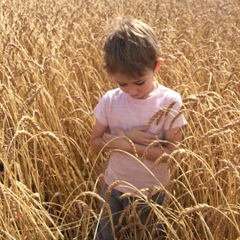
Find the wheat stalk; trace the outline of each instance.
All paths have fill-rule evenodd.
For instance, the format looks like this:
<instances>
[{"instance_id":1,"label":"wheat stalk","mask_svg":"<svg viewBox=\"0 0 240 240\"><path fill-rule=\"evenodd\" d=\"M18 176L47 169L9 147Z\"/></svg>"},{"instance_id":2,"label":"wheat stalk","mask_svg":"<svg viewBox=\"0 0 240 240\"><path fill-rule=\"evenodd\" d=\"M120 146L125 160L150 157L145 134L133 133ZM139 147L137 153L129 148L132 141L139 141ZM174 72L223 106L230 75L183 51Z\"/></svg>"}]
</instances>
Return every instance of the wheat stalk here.
<instances>
[{"instance_id":1,"label":"wheat stalk","mask_svg":"<svg viewBox=\"0 0 240 240\"><path fill-rule=\"evenodd\" d=\"M93 209L89 207L86 203L80 200L77 200L76 203L77 207L81 213L82 215L86 212L84 211L87 211L93 216L95 220L97 220L97 216Z\"/></svg>"},{"instance_id":2,"label":"wheat stalk","mask_svg":"<svg viewBox=\"0 0 240 240\"><path fill-rule=\"evenodd\" d=\"M17 129L19 129L22 124L26 124L31 126L34 130L39 131L41 131L41 129L35 121L34 119L28 116L23 116L20 120L18 124L18 125Z\"/></svg>"},{"instance_id":3,"label":"wheat stalk","mask_svg":"<svg viewBox=\"0 0 240 240\"><path fill-rule=\"evenodd\" d=\"M89 147L89 140L94 122L92 110L105 92L114 86L102 68L102 47L109 22L117 16L132 16L141 19L154 28L161 46L161 57L165 57L160 71L154 77L160 83L180 93L183 99L183 109L175 114L170 126L172 128L181 112L188 120L188 126L183 129L184 137L179 149L176 149L171 155L164 154L153 163L153 168L162 161L167 161L171 171L169 186L159 186L159 189L137 189L125 182L121 183L142 198L140 200L149 205L158 215L158 222L164 219L168 239L198 240L198 239L239 239L239 166L238 157L240 153L238 132L240 119L239 104L239 1L142 1L143 0L107 1L108 0L90 1L39 1L36 5L33 1L25 0L20 3L15 0L1 2L2 9L0 16L1 42L0 47L0 149L1 149L1 160L5 166L1 175L1 190L2 201L0 205L1 239L85 239L95 237L91 232L96 221L98 222L106 208L111 220L111 214L107 204L96 198L103 180L98 184L100 173L104 172L108 160L104 152L99 153L96 157ZM137 207L129 210L126 216L132 215L127 220L126 231L121 237L150 239L154 234L145 231L145 226L131 224L133 217L137 215ZM159 124L167 115L172 114L174 106L161 109L152 116L146 126L146 130L149 130L152 124ZM151 203L152 191L161 191L160 187L163 187L166 195L163 208ZM194 211L182 216L181 221L177 218L183 211L196 206ZM144 162L133 156L132 159L144 167ZM79 218L79 210L85 211L86 217ZM99 201L103 206L101 209L94 201ZM210 205L205 210L201 203ZM122 198L130 197L130 194L123 194ZM158 209L162 209L164 216L158 213ZM132 231L128 227L132 226L135 229ZM44 98L42 92L48 96ZM129 154L116 149L124 154ZM90 204L85 199L90 200Z\"/></svg>"},{"instance_id":4,"label":"wheat stalk","mask_svg":"<svg viewBox=\"0 0 240 240\"><path fill-rule=\"evenodd\" d=\"M186 216L188 216L193 213L198 212L203 212L207 210L213 208L207 204L198 204L198 205L191 207L186 208L180 212L178 216L178 220L180 220Z\"/></svg>"},{"instance_id":5,"label":"wheat stalk","mask_svg":"<svg viewBox=\"0 0 240 240\"><path fill-rule=\"evenodd\" d=\"M50 138L60 151L63 153L67 152L67 149L60 139L53 133L48 131L45 131L38 134L41 136Z\"/></svg>"}]
</instances>

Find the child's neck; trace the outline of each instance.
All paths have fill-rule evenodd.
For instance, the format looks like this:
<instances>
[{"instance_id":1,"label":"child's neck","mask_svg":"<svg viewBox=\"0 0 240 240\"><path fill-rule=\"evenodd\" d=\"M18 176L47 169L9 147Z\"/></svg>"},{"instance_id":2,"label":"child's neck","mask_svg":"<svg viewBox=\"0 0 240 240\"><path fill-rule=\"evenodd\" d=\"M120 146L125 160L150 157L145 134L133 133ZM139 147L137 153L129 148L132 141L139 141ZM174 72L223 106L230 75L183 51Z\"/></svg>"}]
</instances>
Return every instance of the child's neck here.
<instances>
[{"instance_id":1,"label":"child's neck","mask_svg":"<svg viewBox=\"0 0 240 240\"><path fill-rule=\"evenodd\" d=\"M146 98L148 98L152 96L153 96L156 91L158 86L156 81L153 81L153 85L151 90Z\"/></svg>"}]
</instances>

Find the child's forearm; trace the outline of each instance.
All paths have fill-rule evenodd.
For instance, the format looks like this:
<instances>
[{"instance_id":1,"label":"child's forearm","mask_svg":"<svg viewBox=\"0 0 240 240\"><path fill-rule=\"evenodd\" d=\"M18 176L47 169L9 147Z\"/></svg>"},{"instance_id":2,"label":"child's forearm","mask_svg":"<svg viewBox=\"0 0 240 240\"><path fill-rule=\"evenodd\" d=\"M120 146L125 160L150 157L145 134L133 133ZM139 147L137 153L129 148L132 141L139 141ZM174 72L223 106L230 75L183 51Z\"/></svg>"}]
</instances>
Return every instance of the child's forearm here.
<instances>
[{"instance_id":1,"label":"child's forearm","mask_svg":"<svg viewBox=\"0 0 240 240\"><path fill-rule=\"evenodd\" d=\"M147 159L151 161L155 161L158 158L163 154L166 153L166 154L170 154L174 151L175 147L175 145L174 144L170 142L160 146L153 146L148 149L146 148L148 147L138 144L134 144L135 148L135 149L137 153L140 158L145 157L143 158ZM132 154L134 154L134 150L130 145L129 147L128 152Z\"/></svg>"},{"instance_id":2,"label":"child's forearm","mask_svg":"<svg viewBox=\"0 0 240 240\"><path fill-rule=\"evenodd\" d=\"M108 134L104 134L103 138L103 142L107 144L106 149L107 150L121 149L122 150L132 154L135 155L136 152L140 159L141 158L144 157L144 158L149 160L154 161L162 155L162 154L167 153L165 154L170 154L174 151L175 147L174 141L166 141L163 143L159 142L152 146L148 146L128 141L124 136L115 136Z\"/></svg>"},{"instance_id":3,"label":"child's forearm","mask_svg":"<svg viewBox=\"0 0 240 240\"><path fill-rule=\"evenodd\" d=\"M140 126L138 127L134 127L130 129L129 130L124 132L125 135L135 143L138 144L147 146L148 145L154 141L154 140L158 140L158 139L157 135L148 133L146 131L146 127L144 126Z\"/></svg>"},{"instance_id":4,"label":"child's forearm","mask_svg":"<svg viewBox=\"0 0 240 240\"><path fill-rule=\"evenodd\" d=\"M98 137L91 141L90 145L92 150L96 153L99 153L102 149L103 151L103 148L105 144L103 141L102 137Z\"/></svg>"}]
</instances>

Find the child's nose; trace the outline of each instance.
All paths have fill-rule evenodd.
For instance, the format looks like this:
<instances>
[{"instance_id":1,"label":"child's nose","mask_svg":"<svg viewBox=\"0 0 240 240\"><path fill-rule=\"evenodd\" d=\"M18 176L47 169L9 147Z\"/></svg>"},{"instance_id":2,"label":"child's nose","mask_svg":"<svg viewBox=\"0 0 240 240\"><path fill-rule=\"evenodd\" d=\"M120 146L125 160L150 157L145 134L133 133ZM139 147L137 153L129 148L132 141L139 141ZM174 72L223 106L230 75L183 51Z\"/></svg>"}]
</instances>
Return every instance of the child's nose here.
<instances>
[{"instance_id":1,"label":"child's nose","mask_svg":"<svg viewBox=\"0 0 240 240\"><path fill-rule=\"evenodd\" d=\"M128 89L128 93L132 96L136 95L138 91L136 86L132 86L134 87L131 87Z\"/></svg>"}]
</instances>

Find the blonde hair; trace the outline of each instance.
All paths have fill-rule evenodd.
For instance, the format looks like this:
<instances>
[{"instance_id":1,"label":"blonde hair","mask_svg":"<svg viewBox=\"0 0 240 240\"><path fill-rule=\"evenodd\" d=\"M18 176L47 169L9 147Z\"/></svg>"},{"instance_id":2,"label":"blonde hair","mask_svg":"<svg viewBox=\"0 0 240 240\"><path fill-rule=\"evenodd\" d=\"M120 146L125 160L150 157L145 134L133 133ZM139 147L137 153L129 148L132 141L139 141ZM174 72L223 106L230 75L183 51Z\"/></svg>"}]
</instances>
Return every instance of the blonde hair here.
<instances>
[{"instance_id":1,"label":"blonde hair","mask_svg":"<svg viewBox=\"0 0 240 240\"><path fill-rule=\"evenodd\" d=\"M130 76L139 76L143 75L146 68L154 69L156 67L157 61L160 56L160 47L155 34L152 28L146 24L139 20L135 19L126 19L115 22L115 27L110 33L107 37L105 43L103 47L104 53L104 67L109 74L113 74L117 72L120 72Z\"/></svg>"}]
</instances>

